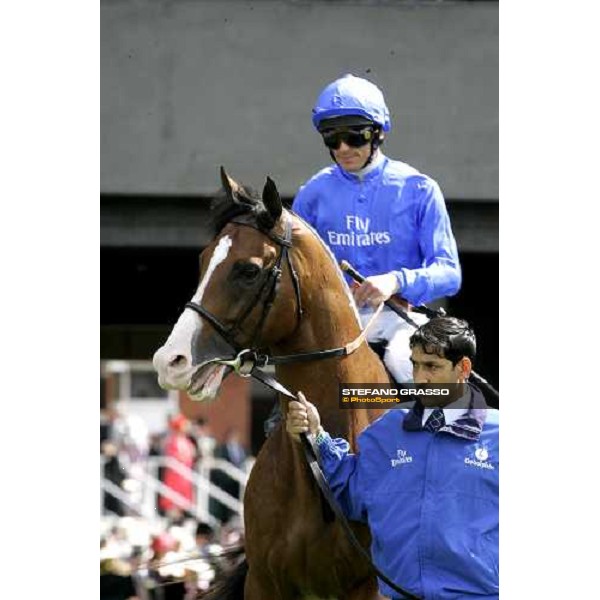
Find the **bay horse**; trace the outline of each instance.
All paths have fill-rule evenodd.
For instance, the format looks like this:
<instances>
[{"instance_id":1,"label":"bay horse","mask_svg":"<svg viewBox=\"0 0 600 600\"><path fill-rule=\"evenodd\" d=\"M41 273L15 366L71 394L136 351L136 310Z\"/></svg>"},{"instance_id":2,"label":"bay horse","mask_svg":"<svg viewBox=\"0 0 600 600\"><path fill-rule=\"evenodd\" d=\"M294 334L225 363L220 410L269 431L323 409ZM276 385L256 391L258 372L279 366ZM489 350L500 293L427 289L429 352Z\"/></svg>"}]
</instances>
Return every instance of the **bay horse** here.
<instances>
[{"instance_id":1,"label":"bay horse","mask_svg":"<svg viewBox=\"0 0 600 600\"><path fill-rule=\"evenodd\" d=\"M296 215L284 208L275 185L268 177L262 196L234 181L221 169L224 194L213 206L216 236L200 255L200 277L197 291L182 313L164 345L155 353L154 362L162 388L185 390L194 401L213 401L224 378L232 371L231 363L217 362L224 357L231 358L233 343L239 348L260 348L271 356L292 355L336 348L358 339L361 329L356 305L334 257L315 231ZM326 518L319 493L300 447L285 431L286 398L279 396L283 420L264 442L249 477L244 498L245 548L247 562L241 564L229 585L208 597L253 600L337 599L344 600L377 600L377 583L366 562L351 545L339 523ZM345 437L355 450L356 436L368 423L381 414L383 410L339 409L338 383L390 383L385 367L365 342L347 356L276 365L276 379L294 393L300 390L318 407L324 428L333 436ZM352 522L353 531L367 549L371 538L366 526Z\"/></svg>"}]
</instances>

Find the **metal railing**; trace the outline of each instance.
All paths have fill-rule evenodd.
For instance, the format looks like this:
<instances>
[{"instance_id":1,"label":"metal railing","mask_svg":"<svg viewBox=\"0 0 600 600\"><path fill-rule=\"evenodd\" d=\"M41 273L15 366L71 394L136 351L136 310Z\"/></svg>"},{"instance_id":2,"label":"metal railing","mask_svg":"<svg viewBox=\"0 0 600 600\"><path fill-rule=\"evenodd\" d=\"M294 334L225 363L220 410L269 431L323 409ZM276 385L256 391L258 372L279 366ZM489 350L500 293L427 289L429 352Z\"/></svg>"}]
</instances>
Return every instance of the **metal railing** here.
<instances>
[{"instance_id":1,"label":"metal railing","mask_svg":"<svg viewBox=\"0 0 600 600\"><path fill-rule=\"evenodd\" d=\"M243 518L243 497L246 483L255 459L247 459L242 470L225 460L209 457L200 460L197 471L191 470L172 457L151 457L136 466L141 473L137 476L128 476L127 469L123 470L127 478L122 488L104 477L104 466L106 459L101 455L100 466L100 504L101 516L107 516L104 506L103 495L108 494L120 501L129 515L142 517L152 520L160 518L157 507L159 496L163 496L198 519L214 526L220 523L210 512L210 498L218 501L238 516ZM160 467L171 469L192 483L194 492L194 502L190 508L186 498L161 482L158 475ZM211 481L211 474L215 471L221 471L239 483L239 496L232 496Z\"/></svg>"}]
</instances>

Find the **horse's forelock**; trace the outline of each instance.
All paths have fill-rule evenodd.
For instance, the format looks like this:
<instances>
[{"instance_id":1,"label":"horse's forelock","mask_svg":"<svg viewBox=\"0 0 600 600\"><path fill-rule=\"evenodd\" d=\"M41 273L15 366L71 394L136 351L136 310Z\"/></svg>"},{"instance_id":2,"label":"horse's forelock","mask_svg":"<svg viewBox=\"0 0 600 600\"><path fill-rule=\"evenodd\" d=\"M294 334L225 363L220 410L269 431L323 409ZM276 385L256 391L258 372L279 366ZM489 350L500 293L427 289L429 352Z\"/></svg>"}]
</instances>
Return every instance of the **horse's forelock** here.
<instances>
[{"instance_id":1,"label":"horse's forelock","mask_svg":"<svg viewBox=\"0 0 600 600\"><path fill-rule=\"evenodd\" d=\"M215 235L222 230L224 226L237 216L244 215L253 215L256 217L264 211L264 205L260 196L256 191L249 187L245 186L240 186L232 200L226 193L219 194L214 198L210 208L212 217L213 230Z\"/></svg>"}]
</instances>

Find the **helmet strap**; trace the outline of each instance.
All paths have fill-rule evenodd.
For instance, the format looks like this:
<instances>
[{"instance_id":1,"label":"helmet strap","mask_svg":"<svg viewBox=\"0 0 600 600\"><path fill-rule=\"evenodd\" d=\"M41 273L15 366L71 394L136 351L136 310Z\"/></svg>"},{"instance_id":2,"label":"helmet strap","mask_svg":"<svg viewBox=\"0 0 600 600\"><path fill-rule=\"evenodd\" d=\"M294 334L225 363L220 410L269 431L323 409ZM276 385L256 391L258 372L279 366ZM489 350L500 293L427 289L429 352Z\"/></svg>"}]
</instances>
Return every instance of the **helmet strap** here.
<instances>
[{"instance_id":1,"label":"helmet strap","mask_svg":"<svg viewBox=\"0 0 600 600\"><path fill-rule=\"evenodd\" d=\"M365 163L361 168L363 169L371 163L378 147L383 143L383 139L381 137L381 131L382 131L380 127L374 127L374 135L371 141L371 151L369 157Z\"/></svg>"}]
</instances>

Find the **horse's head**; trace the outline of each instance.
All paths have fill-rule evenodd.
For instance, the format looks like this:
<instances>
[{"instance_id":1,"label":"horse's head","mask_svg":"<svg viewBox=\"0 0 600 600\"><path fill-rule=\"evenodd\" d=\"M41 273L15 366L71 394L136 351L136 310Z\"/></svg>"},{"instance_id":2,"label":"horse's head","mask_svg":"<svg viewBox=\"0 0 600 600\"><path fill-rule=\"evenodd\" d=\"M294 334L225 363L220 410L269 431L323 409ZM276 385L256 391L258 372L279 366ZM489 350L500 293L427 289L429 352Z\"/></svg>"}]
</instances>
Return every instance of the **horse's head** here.
<instances>
[{"instance_id":1,"label":"horse's head","mask_svg":"<svg viewBox=\"0 0 600 600\"><path fill-rule=\"evenodd\" d=\"M268 178L261 196L233 181L221 168L221 177L225 193L212 206L216 236L200 255L200 276L197 290L179 318L165 344L155 353L153 362L159 377L159 384L164 388L185 390L192 399L203 401L214 399L224 378L233 368L220 361L233 359L241 349L267 347L292 332L298 324L299 300L291 277L280 277L289 265L285 259L291 231L287 221L291 217L284 210L275 184Z\"/></svg>"}]
</instances>

